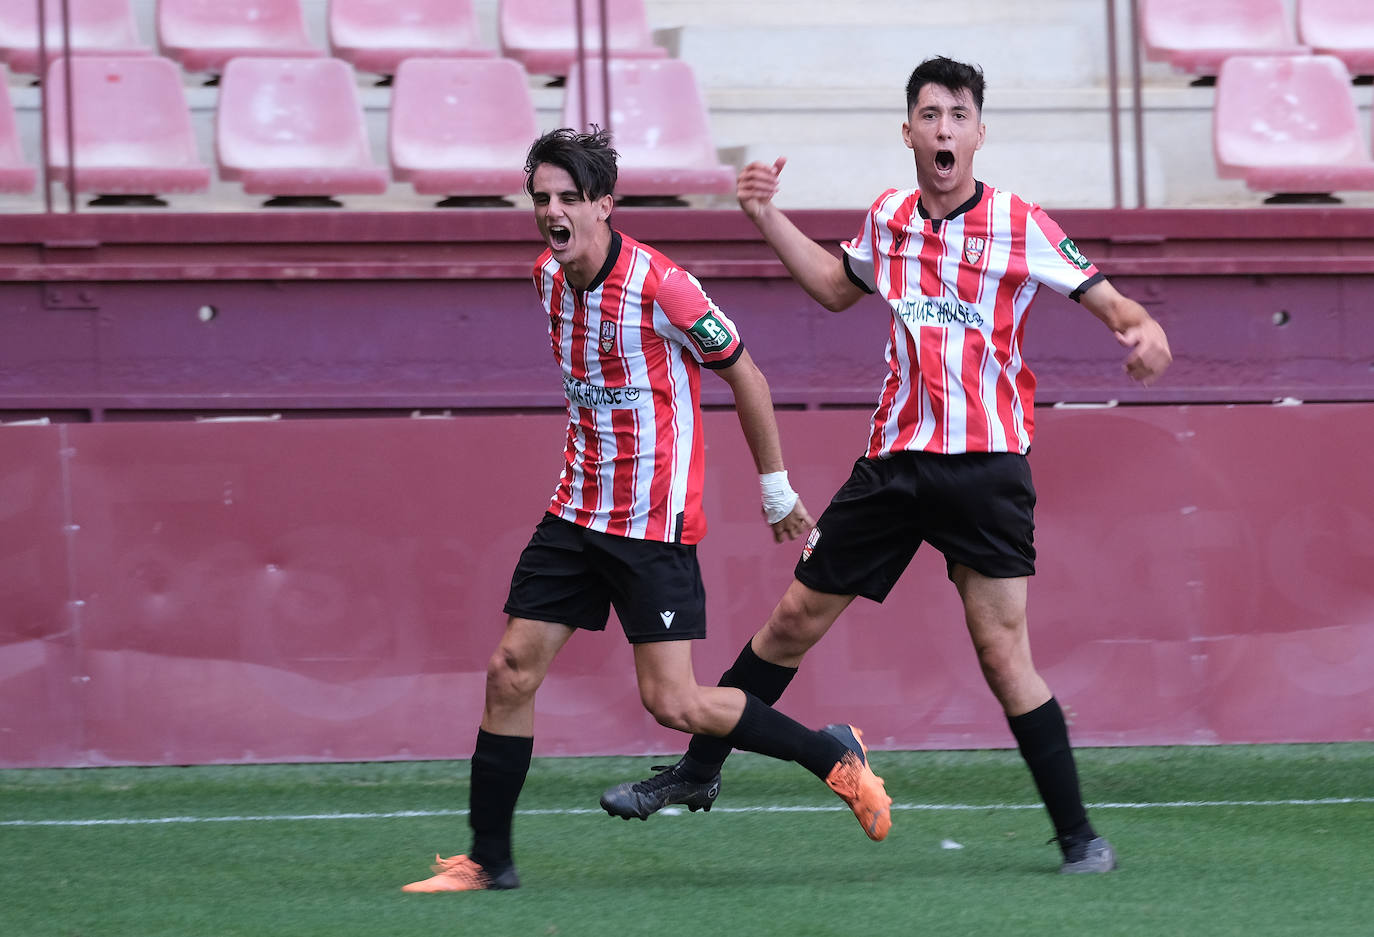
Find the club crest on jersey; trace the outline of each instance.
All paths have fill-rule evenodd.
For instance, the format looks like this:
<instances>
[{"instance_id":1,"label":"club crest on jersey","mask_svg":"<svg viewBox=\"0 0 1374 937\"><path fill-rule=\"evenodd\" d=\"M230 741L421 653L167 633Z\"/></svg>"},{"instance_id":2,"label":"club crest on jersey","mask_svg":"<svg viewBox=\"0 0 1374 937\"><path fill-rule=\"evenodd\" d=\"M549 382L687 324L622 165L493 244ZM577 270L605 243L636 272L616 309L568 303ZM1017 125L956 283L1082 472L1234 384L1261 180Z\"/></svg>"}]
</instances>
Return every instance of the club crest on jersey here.
<instances>
[{"instance_id":1,"label":"club crest on jersey","mask_svg":"<svg viewBox=\"0 0 1374 937\"><path fill-rule=\"evenodd\" d=\"M602 352L609 355L614 349L617 329L615 321L602 321L600 328L600 347Z\"/></svg>"},{"instance_id":2,"label":"club crest on jersey","mask_svg":"<svg viewBox=\"0 0 1374 937\"><path fill-rule=\"evenodd\" d=\"M982 237L966 236L964 240L963 256L966 262L970 264L977 264L983 255L986 244L986 239Z\"/></svg>"}]
</instances>

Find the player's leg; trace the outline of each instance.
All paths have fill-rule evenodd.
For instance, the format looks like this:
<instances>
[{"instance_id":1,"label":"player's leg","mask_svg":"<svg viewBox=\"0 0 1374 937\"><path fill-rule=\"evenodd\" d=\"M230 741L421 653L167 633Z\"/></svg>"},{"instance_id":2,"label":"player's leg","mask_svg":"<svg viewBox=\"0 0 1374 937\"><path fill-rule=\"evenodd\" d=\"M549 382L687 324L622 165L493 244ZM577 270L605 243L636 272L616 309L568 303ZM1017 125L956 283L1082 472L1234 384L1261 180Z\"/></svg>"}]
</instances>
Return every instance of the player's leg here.
<instances>
[{"instance_id":1,"label":"player's leg","mask_svg":"<svg viewBox=\"0 0 1374 937\"><path fill-rule=\"evenodd\" d=\"M589 572L584 544L586 530L546 513L516 565L505 609L508 619L503 637L488 661L484 709L471 763L469 824L473 835L469 853L438 861L433 877L404 887L407 892L460 891L519 887L511 847L512 821L517 800L529 768L533 744L534 696L555 656L576 629L603 630L609 614L609 595L600 580Z\"/></svg>"},{"instance_id":2,"label":"player's leg","mask_svg":"<svg viewBox=\"0 0 1374 937\"><path fill-rule=\"evenodd\" d=\"M718 683L744 690L770 706L778 700L791 681L807 651L819 641L857 594L881 602L908 564L921 540L913 527L905 522L913 496L904 459L876 460L858 459L847 482L839 489L811 533L796 566L796 576L761 630L756 633ZM719 792L721 768L732 747L725 739L696 734L683 757L675 765L655 768L656 776L607 789L600 803L612 816L643 818L668 803L706 806ZM639 796L647 789L653 797Z\"/></svg>"},{"instance_id":3,"label":"player's leg","mask_svg":"<svg viewBox=\"0 0 1374 937\"><path fill-rule=\"evenodd\" d=\"M1085 813L1064 717L1048 686L1033 666L1026 618L1027 578L1035 572L1034 520L1035 494L1028 459L1015 453L975 453L949 456L926 455L918 461L927 497L921 506L928 540L945 555L949 574L963 601L966 622L986 681L1001 705L1053 823L1065 860L1062 871L1105 871L1115 864L1108 844L1094 833Z\"/></svg>"},{"instance_id":4,"label":"player's leg","mask_svg":"<svg viewBox=\"0 0 1374 937\"><path fill-rule=\"evenodd\" d=\"M984 677L1003 708L1011 730L1052 821L1064 859L1061 872L1105 872L1115 867L1115 856L1111 846L1092 829L1083 803L1077 771L1062 710L1033 663L1026 617L1027 578L989 578L963 565L952 566L951 575L963 601L966 622Z\"/></svg>"},{"instance_id":5,"label":"player's leg","mask_svg":"<svg viewBox=\"0 0 1374 937\"><path fill-rule=\"evenodd\" d=\"M825 634L855 596L819 592L794 579L764 625L745 646L729 669L721 677L717 685L742 689L770 706L777 702L795 675L805 655ZM717 780L731 749L725 739L699 733L693 737L678 768L686 779L697 782Z\"/></svg>"},{"instance_id":6,"label":"player's leg","mask_svg":"<svg viewBox=\"0 0 1374 937\"><path fill-rule=\"evenodd\" d=\"M860 731L848 725L831 725L822 730L811 730L738 688L699 686L694 679L689 641L661 641L636 644L634 649L638 684L644 705L660 724L686 732L720 737L733 747L797 763L812 772L847 802L870 838L881 841L890 829L890 797L868 765Z\"/></svg>"},{"instance_id":7,"label":"player's leg","mask_svg":"<svg viewBox=\"0 0 1374 937\"><path fill-rule=\"evenodd\" d=\"M512 856L511 836L515 807L530 766L533 740L533 715L535 695L553 659L574 631L565 625L511 617L499 645L488 661L483 715L470 765L469 823L473 842L467 853L447 859L436 857L435 876L404 886L406 892L428 892L518 888L519 882Z\"/></svg>"}]
</instances>

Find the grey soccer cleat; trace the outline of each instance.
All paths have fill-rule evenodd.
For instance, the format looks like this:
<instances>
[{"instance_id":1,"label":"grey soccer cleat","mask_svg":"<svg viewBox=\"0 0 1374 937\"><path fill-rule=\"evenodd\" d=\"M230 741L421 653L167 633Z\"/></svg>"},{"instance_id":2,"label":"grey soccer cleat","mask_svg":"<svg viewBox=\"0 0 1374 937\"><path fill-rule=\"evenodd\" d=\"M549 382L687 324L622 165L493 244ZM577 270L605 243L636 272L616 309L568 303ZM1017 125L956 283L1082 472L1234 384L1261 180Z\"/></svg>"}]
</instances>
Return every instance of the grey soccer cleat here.
<instances>
[{"instance_id":1,"label":"grey soccer cleat","mask_svg":"<svg viewBox=\"0 0 1374 937\"><path fill-rule=\"evenodd\" d=\"M676 804L687 806L690 811L710 810L720 791L721 777L719 771L707 782L692 781L683 775L680 762L671 766L654 766L652 770L660 773L640 781L623 783L604 791L599 804L612 816L618 816L627 820L634 817L644 820L667 805Z\"/></svg>"},{"instance_id":2,"label":"grey soccer cleat","mask_svg":"<svg viewBox=\"0 0 1374 937\"><path fill-rule=\"evenodd\" d=\"M1060 874L1097 874L1109 872L1117 868L1116 854L1110 843L1100 835L1087 840L1063 845L1064 860L1059 870Z\"/></svg>"}]
</instances>

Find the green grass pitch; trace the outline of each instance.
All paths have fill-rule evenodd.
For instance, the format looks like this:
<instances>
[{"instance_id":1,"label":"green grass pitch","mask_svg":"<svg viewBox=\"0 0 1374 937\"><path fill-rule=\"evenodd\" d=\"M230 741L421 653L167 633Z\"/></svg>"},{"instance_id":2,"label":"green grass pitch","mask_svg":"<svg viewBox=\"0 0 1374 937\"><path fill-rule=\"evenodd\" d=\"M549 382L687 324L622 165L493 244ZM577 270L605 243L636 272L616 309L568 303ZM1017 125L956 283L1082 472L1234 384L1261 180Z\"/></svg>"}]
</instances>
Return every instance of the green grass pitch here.
<instances>
[{"instance_id":1,"label":"green grass pitch","mask_svg":"<svg viewBox=\"0 0 1374 937\"><path fill-rule=\"evenodd\" d=\"M655 937L666 934L825 937L829 935L985 935L989 937L1198 935L1364 937L1374 934L1374 744L1079 750L1078 758L1093 821L1119 848L1121 870L1101 877L1059 877L1049 824L1013 751L871 753L896 802L893 831L885 843L870 843L841 803L802 768L739 754L728 765L722 796L711 813L659 815L644 823L608 818L596 806L606 785L642 775L655 758L536 759L516 819L516 857L525 887L501 893L404 895L398 886L425 875L433 854L466 850L467 766L465 762L0 771L0 935L7 937L359 937L465 935L490 937Z\"/></svg>"}]
</instances>

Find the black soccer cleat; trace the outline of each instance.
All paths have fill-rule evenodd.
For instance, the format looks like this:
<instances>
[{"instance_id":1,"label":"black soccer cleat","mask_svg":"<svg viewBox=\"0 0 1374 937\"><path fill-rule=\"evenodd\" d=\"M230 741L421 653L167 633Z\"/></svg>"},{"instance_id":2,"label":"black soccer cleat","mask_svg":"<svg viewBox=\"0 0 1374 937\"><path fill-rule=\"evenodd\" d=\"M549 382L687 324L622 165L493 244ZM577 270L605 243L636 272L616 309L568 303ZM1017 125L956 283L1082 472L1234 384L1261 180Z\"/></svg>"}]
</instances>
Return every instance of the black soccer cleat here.
<instances>
[{"instance_id":1,"label":"black soccer cleat","mask_svg":"<svg viewBox=\"0 0 1374 937\"><path fill-rule=\"evenodd\" d=\"M710 810L720 791L721 777L719 771L707 782L692 781L683 775L681 761L671 766L654 766L652 770L659 773L640 781L623 783L604 791L599 804L610 815L626 819L637 818L644 820L667 805L676 804L687 806L690 811Z\"/></svg>"},{"instance_id":2,"label":"black soccer cleat","mask_svg":"<svg viewBox=\"0 0 1374 937\"><path fill-rule=\"evenodd\" d=\"M1110 843L1103 837L1095 836L1088 839L1073 841L1058 840L1063 854L1063 862L1059 870L1060 874L1099 874L1109 872L1117 868L1116 854Z\"/></svg>"}]
</instances>

